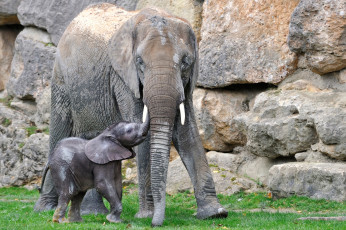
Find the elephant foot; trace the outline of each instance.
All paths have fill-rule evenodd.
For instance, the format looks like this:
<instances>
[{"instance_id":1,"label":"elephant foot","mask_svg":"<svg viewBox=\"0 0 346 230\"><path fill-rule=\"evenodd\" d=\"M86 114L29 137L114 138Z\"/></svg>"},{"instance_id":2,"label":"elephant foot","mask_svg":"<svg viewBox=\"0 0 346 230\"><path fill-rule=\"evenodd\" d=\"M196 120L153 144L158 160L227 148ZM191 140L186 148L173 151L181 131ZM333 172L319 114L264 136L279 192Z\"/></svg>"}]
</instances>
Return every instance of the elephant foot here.
<instances>
[{"instance_id":1,"label":"elephant foot","mask_svg":"<svg viewBox=\"0 0 346 230\"><path fill-rule=\"evenodd\" d=\"M202 206L198 208L196 217L199 219L216 218L226 218L228 215L228 211L221 206L222 205L217 202L213 202Z\"/></svg>"},{"instance_id":2,"label":"elephant foot","mask_svg":"<svg viewBox=\"0 0 346 230\"><path fill-rule=\"evenodd\" d=\"M34 211L39 212L43 211L54 210L57 206L58 202L58 198L57 196L51 197L53 196L44 196L42 193L41 195L35 204L34 209Z\"/></svg>"},{"instance_id":3,"label":"elephant foot","mask_svg":"<svg viewBox=\"0 0 346 230\"><path fill-rule=\"evenodd\" d=\"M96 214L105 214L109 213L109 211L105 206L102 199L101 195L94 189L92 189L87 192L82 202L81 207L81 215Z\"/></svg>"},{"instance_id":4,"label":"elephant foot","mask_svg":"<svg viewBox=\"0 0 346 230\"><path fill-rule=\"evenodd\" d=\"M135 218L152 218L153 216L153 211L151 210L141 210L135 214Z\"/></svg>"},{"instance_id":5,"label":"elephant foot","mask_svg":"<svg viewBox=\"0 0 346 230\"><path fill-rule=\"evenodd\" d=\"M106 217L107 220L112 223L118 223L122 222L122 221L119 216L121 215L117 216L113 214L108 214Z\"/></svg>"},{"instance_id":6,"label":"elephant foot","mask_svg":"<svg viewBox=\"0 0 346 230\"><path fill-rule=\"evenodd\" d=\"M74 222L83 222L83 219L79 216L69 216L67 220L67 222L71 223Z\"/></svg>"},{"instance_id":7,"label":"elephant foot","mask_svg":"<svg viewBox=\"0 0 346 230\"><path fill-rule=\"evenodd\" d=\"M54 216L52 221L56 223L68 223L68 221L64 218L66 217L60 218L56 218Z\"/></svg>"},{"instance_id":8,"label":"elephant foot","mask_svg":"<svg viewBox=\"0 0 346 230\"><path fill-rule=\"evenodd\" d=\"M162 226L163 222L163 219L158 220L160 219L158 218L153 218L151 225L153 227L158 227Z\"/></svg>"}]
</instances>

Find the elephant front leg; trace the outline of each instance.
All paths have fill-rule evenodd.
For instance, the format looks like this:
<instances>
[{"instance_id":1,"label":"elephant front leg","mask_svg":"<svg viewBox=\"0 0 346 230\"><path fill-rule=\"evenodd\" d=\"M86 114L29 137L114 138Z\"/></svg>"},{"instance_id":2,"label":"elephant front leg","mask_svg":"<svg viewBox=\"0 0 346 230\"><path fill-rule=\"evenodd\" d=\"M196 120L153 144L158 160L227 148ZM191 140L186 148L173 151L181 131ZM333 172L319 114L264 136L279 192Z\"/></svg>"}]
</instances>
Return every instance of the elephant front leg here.
<instances>
[{"instance_id":1,"label":"elephant front leg","mask_svg":"<svg viewBox=\"0 0 346 230\"><path fill-rule=\"evenodd\" d=\"M121 165L120 161L116 161L110 163L106 165L100 165L97 170L94 171L95 177L95 185L96 189L110 204L110 212L106 217L109 222L117 223L122 221L120 217L122 210L122 205L121 201L122 197L122 190Z\"/></svg>"},{"instance_id":2,"label":"elephant front leg","mask_svg":"<svg viewBox=\"0 0 346 230\"><path fill-rule=\"evenodd\" d=\"M187 105L187 113L185 125L182 125L178 122L176 122L177 125L174 130L173 139L174 144L187 170L193 184L198 207L197 214L197 218L201 219L212 218L218 218L216 217L224 218L228 216L228 212L222 206L217 198L213 178L208 164L203 146L200 138L195 120L191 101Z\"/></svg>"},{"instance_id":3,"label":"elephant front leg","mask_svg":"<svg viewBox=\"0 0 346 230\"><path fill-rule=\"evenodd\" d=\"M138 193L139 197L139 210L135 217L138 218L144 218L153 217L154 207L153 198L151 188L151 175L150 170L151 172L150 161L150 142L149 144L150 136L138 147L137 162L138 185L139 189Z\"/></svg>"}]
</instances>

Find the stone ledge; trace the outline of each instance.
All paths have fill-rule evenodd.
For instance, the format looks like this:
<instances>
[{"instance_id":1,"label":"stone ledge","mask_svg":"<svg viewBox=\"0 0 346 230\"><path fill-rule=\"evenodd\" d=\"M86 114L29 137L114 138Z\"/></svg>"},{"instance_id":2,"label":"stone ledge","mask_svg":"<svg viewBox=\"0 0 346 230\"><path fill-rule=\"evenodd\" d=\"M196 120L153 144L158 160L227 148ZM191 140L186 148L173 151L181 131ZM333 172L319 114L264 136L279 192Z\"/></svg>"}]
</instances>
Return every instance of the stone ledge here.
<instances>
[{"instance_id":1,"label":"stone ledge","mask_svg":"<svg viewBox=\"0 0 346 230\"><path fill-rule=\"evenodd\" d=\"M323 199L339 201L346 201L346 163L299 163L290 163L273 166L269 171L269 187L272 192L274 198L288 197L292 195L305 196L316 199Z\"/></svg>"}]
</instances>

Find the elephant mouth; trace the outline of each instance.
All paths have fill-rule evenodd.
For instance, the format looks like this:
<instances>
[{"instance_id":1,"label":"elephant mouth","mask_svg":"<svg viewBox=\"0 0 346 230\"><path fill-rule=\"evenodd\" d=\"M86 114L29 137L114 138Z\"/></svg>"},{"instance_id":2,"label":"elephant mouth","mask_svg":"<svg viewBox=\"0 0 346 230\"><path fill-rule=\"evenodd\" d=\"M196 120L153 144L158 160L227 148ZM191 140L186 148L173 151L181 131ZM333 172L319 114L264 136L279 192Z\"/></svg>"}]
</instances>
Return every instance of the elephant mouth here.
<instances>
[{"instance_id":1,"label":"elephant mouth","mask_svg":"<svg viewBox=\"0 0 346 230\"><path fill-rule=\"evenodd\" d=\"M185 107L183 101L179 106L180 116L181 120L181 124L184 125L185 121ZM148 107L145 105L144 104L143 115L142 122L144 123L146 121L148 114Z\"/></svg>"}]
</instances>

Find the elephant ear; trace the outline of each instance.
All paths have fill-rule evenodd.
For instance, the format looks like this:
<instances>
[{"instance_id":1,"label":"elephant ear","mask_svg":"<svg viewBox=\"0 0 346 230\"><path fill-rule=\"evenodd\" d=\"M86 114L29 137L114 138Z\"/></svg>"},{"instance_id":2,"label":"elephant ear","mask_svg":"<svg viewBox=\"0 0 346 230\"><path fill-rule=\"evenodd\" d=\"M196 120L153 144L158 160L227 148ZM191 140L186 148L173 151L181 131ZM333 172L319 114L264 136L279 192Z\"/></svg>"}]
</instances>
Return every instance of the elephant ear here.
<instances>
[{"instance_id":1,"label":"elephant ear","mask_svg":"<svg viewBox=\"0 0 346 230\"><path fill-rule=\"evenodd\" d=\"M140 98L139 85L139 81L133 55L134 36L134 32L136 21L134 16L124 23L120 28L112 37L109 42L108 53L111 63L114 69L121 78L134 94L136 98Z\"/></svg>"},{"instance_id":2,"label":"elephant ear","mask_svg":"<svg viewBox=\"0 0 346 230\"><path fill-rule=\"evenodd\" d=\"M85 147L85 153L88 159L95 163L100 164L104 164L108 163L112 161L121 160L132 158L136 155L132 149L128 149L117 143L113 141L109 138L105 136L101 135L89 141L88 142Z\"/></svg>"},{"instance_id":3,"label":"elephant ear","mask_svg":"<svg viewBox=\"0 0 346 230\"><path fill-rule=\"evenodd\" d=\"M198 78L199 68L199 64L198 45L197 40L195 34L192 29L190 25L189 33L190 37L190 41L194 50L195 61L193 65L190 77L190 80L186 88L186 95L192 95L194 89Z\"/></svg>"}]
</instances>

